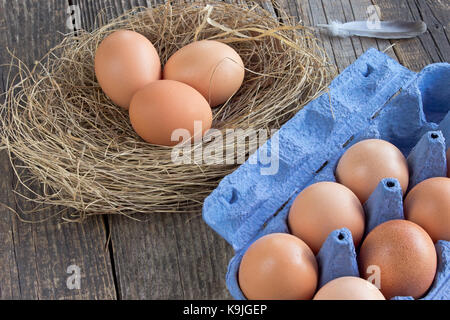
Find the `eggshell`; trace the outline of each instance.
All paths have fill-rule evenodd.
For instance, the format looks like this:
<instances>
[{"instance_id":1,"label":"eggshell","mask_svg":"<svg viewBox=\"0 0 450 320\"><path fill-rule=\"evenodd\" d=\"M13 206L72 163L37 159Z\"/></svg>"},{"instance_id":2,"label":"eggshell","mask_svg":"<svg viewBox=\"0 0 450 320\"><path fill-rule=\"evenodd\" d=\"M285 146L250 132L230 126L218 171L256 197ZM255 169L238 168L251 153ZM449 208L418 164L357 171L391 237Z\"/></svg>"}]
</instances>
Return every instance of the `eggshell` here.
<instances>
[{"instance_id":1,"label":"eggshell","mask_svg":"<svg viewBox=\"0 0 450 320\"><path fill-rule=\"evenodd\" d=\"M368 281L357 277L346 276L344 277L337 278L325 284L316 294L312 300L385 300L385 298L377 287Z\"/></svg>"},{"instance_id":2,"label":"eggshell","mask_svg":"<svg viewBox=\"0 0 450 320\"><path fill-rule=\"evenodd\" d=\"M416 185L413 189L409 191L404 203L404 208L405 218L421 226L430 236L434 242L441 240L450 241L450 179L446 177L436 177L427 179Z\"/></svg>"},{"instance_id":3,"label":"eggshell","mask_svg":"<svg viewBox=\"0 0 450 320\"><path fill-rule=\"evenodd\" d=\"M351 231L353 240L356 248L360 242L364 232L364 211L360 202L354 193L348 188L340 184L333 182L320 182L311 185L304 189L297 197L292 204L288 217L288 223L291 233L304 241L316 255L318 253L323 243L332 231L345 227Z\"/></svg>"},{"instance_id":4,"label":"eggshell","mask_svg":"<svg viewBox=\"0 0 450 320\"><path fill-rule=\"evenodd\" d=\"M339 160L336 170L336 180L351 189L356 195L360 199L361 203L365 202L383 178L395 178L399 181L403 194L406 192L409 181L409 176L408 165L406 159L398 148L392 144L386 141L378 139L367 139L359 142L350 147Z\"/></svg>"},{"instance_id":5,"label":"eggshell","mask_svg":"<svg viewBox=\"0 0 450 320\"><path fill-rule=\"evenodd\" d=\"M415 298L419 298L424 295L432 284L436 272L437 260L437 255L433 242L430 237L423 228L412 222L405 220L390 220L374 228L366 237L360 249L359 256L359 264L361 276L366 279L379 276L380 284L380 289L384 296L389 299L395 296L411 296ZM379 268L377 271L373 269Z\"/></svg>"},{"instance_id":6,"label":"eggshell","mask_svg":"<svg viewBox=\"0 0 450 320\"><path fill-rule=\"evenodd\" d=\"M241 58L235 50L226 44L217 41L207 40L202 40L191 43L181 48L170 57L164 67L163 78L175 80L183 82L191 86L200 92L210 104L213 107L226 102L240 87L243 81L245 72L243 62Z\"/></svg>"},{"instance_id":7,"label":"eggshell","mask_svg":"<svg viewBox=\"0 0 450 320\"><path fill-rule=\"evenodd\" d=\"M131 124L138 135L147 142L154 144L170 146L176 144L181 141L172 141L172 134L175 129L185 129L189 131L191 137L195 134L194 129L194 121L199 121L201 125L201 132L202 134L211 127L212 117L211 109L206 101L201 94L191 87L181 82L170 80L159 80L150 83L140 90L134 95L130 105L129 114Z\"/></svg>"},{"instance_id":8,"label":"eggshell","mask_svg":"<svg viewBox=\"0 0 450 320\"><path fill-rule=\"evenodd\" d=\"M147 84L161 78L161 66L160 59L156 50L150 41L144 36L136 32L128 30L118 30L107 36L100 44L96 51L95 58L95 74L100 85L105 94L116 104L126 109L128 109L133 94Z\"/></svg>"},{"instance_id":9,"label":"eggshell","mask_svg":"<svg viewBox=\"0 0 450 320\"><path fill-rule=\"evenodd\" d=\"M247 299L282 300L298 300L311 299L316 289L318 278L318 265L312 252L304 242L293 235L281 233L273 233L262 237L255 241L247 250L244 255L240 264L238 276L240 287Z\"/></svg>"}]
</instances>

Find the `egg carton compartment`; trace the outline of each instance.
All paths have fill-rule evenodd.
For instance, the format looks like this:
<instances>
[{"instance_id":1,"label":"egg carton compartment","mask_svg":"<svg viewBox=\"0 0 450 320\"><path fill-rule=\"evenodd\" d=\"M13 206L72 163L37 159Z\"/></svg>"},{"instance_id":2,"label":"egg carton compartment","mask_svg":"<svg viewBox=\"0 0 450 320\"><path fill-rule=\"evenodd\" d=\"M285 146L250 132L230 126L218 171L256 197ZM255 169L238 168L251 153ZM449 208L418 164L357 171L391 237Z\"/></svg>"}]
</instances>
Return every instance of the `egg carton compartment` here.
<instances>
[{"instance_id":1,"label":"egg carton compartment","mask_svg":"<svg viewBox=\"0 0 450 320\"><path fill-rule=\"evenodd\" d=\"M436 176L446 176L446 160L445 153L450 143L450 64L438 63L427 66L419 73L412 72L376 49L370 49L339 75L329 86L329 91L312 101L287 122L243 164L223 179L215 190L205 199L203 207L203 220L232 245L236 253L229 263L226 282L231 295L237 299L246 299L239 287L237 274L242 257L248 247L258 238L274 232L288 232L287 217L291 205L297 195L309 185L322 181L335 181L334 170L341 155L352 145L364 139L377 138L389 141L398 147L407 158L410 174L410 188L424 179ZM331 233L316 256L319 268L319 287L335 278L343 276L359 276L356 251L349 231L344 228ZM389 178L381 181L376 189L364 205L366 216L366 233L379 224L392 219L403 219L403 200L398 180ZM438 256L438 270L432 286L424 299L450 299L450 245L448 241L440 240L435 244ZM268 166L262 158L277 141L279 170L273 175L264 173ZM394 299L408 299L411 297L397 297Z\"/></svg>"}]
</instances>

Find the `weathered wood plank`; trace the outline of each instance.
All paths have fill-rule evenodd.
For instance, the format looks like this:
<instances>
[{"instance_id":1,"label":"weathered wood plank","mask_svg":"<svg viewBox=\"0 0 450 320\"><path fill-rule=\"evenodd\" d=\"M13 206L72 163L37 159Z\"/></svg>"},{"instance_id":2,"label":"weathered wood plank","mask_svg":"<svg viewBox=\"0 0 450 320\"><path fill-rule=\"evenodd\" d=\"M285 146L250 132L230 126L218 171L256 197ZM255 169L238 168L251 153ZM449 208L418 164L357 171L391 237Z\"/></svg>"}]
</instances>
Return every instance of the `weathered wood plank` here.
<instances>
[{"instance_id":1,"label":"weathered wood plank","mask_svg":"<svg viewBox=\"0 0 450 320\"><path fill-rule=\"evenodd\" d=\"M383 20L397 19L408 20L422 20L427 23L428 29L426 33L416 38L410 39L391 41L395 43L394 50L399 60L402 64L415 71L419 71L428 64L435 62L450 61L449 26L450 5L448 1L417 0L413 1L399 0L400 1L378 0L373 0L373 3L379 6L381 10Z\"/></svg>"},{"instance_id":2,"label":"weathered wood plank","mask_svg":"<svg viewBox=\"0 0 450 320\"><path fill-rule=\"evenodd\" d=\"M229 260L232 256L232 249L203 222L200 215L184 214L160 214L156 213L138 217L146 222L132 220L121 216L111 216L109 220L111 225L113 252L119 286L119 291L121 299L228 299L229 295L224 285L226 269Z\"/></svg>"},{"instance_id":3,"label":"weathered wood plank","mask_svg":"<svg viewBox=\"0 0 450 320\"><path fill-rule=\"evenodd\" d=\"M104 24L108 21L120 15L126 11L136 7L148 7L164 3L164 0L104 0L100 1L96 0L71 0L71 4L79 6L81 13L81 20L82 28L89 30L92 30Z\"/></svg>"},{"instance_id":4,"label":"weathered wood plank","mask_svg":"<svg viewBox=\"0 0 450 320\"><path fill-rule=\"evenodd\" d=\"M450 61L450 1L445 1L418 0L415 3L420 15L428 25L428 29L434 45L436 46L438 55L441 61Z\"/></svg>"},{"instance_id":5,"label":"weathered wood plank","mask_svg":"<svg viewBox=\"0 0 450 320\"><path fill-rule=\"evenodd\" d=\"M105 226L101 217L92 218L82 224L62 224L60 219L51 219L41 223L24 223L3 206L0 206L0 287L0 299L115 299L116 295L109 255L104 248L106 241ZM6 47L11 50L29 66L39 59L53 46L63 38L60 32L66 32L66 10L69 2L60 0L44 1L11 1L1 0L0 5L0 28L3 35L0 39L0 60L2 64L11 62ZM17 182L10 165L6 152L2 151L0 155L0 189L0 202L17 210L21 208L28 210L32 208L32 204L21 198L16 198L12 191ZM66 273L70 265L78 265L80 272L80 289L69 289L65 282L73 273ZM1 72L1 91L5 91L8 68L2 67ZM46 216L56 213L56 208L44 211ZM16 190L27 195L32 194L20 187ZM28 219L37 221L40 216L30 215ZM38 186L33 189L39 193Z\"/></svg>"},{"instance_id":6,"label":"weathered wood plank","mask_svg":"<svg viewBox=\"0 0 450 320\"><path fill-rule=\"evenodd\" d=\"M354 62L357 57L353 44L352 40L348 38L330 37L326 36L330 41L337 64L338 69L340 72L349 65ZM344 11L341 0L337 1L329 0L322 0L322 7L326 17L329 24L332 21L347 21Z\"/></svg>"},{"instance_id":7,"label":"weathered wood plank","mask_svg":"<svg viewBox=\"0 0 450 320\"><path fill-rule=\"evenodd\" d=\"M0 207L0 244L1 242L0 251L0 299L17 299L21 297L21 292L18 269L16 261L14 237L13 220L12 214L3 207ZM12 194L11 185L12 177L10 173L10 165L5 152L0 152L0 171L2 174L2 178L0 181L0 187L2 191L0 194L0 202L8 205L12 204L11 200L13 196Z\"/></svg>"},{"instance_id":8,"label":"weathered wood plank","mask_svg":"<svg viewBox=\"0 0 450 320\"><path fill-rule=\"evenodd\" d=\"M390 56L395 59L397 58L394 51L391 46L391 44L388 40L376 39L360 37L352 37L351 39L354 44L356 51L358 57L370 48L376 48L381 51L383 51ZM373 3L369 0L343 0L344 11L345 10L353 14L346 21L357 20L367 20L372 13L374 8L368 9ZM357 44L359 41L360 45Z\"/></svg>"},{"instance_id":9,"label":"weathered wood plank","mask_svg":"<svg viewBox=\"0 0 450 320\"><path fill-rule=\"evenodd\" d=\"M154 214L134 216L146 222L137 221L121 216L108 216L108 222L111 233L111 245L113 253L113 261L117 278L119 299L226 299L231 298L225 286L225 276L227 265L233 254L231 247L204 223L199 214ZM82 28L89 31L94 29L100 12L106 12L106 18L110 19L137 5L149 6L155 4L144 1L124 1L114 0L96 1L76 0L73 4L79 4L82 12Z\"/></svg>"},{"instance_id":10,"label":"weathered wood plank","mask_svg":"<svg viewBox=\"0 0 450 320\"><path fill-rule=\"evenodd\" d=\"M327 23L334 21L344 22L358 20L366 20L368 16L367 8L373 4L368 0L297 0L293 1L289 0L279 0L278 2L284 11L306 25L314 27L318 24ZM330 37L326 34L320 32L315 28L315 34L322 42L331 62L335 63L339 72L340 72L349 65L369 48L373 47L383 51L390 46L390 41L355 37L349 38L344 38ZM385 52L394 58L396 57L392 49L389 49Z\"/></svg>"},{"instance_id":11,"label":"weathered wood plank","mask_svg":"<svg viewBox=\"0 0 450 320\"><path fill-rule=\"evenodd\" d=\"M276 3L282 8L284 12L290 16L296 18L296 22L302 23L307 26L315 26L321 23L327 23L325 14L321 5L318 5L317 0L311 4L308 0L296 0L292 1L288 0L278 0ZM312 29L316 37L318 37L321 41L324 49L326 53L330 60L330 62L337 65L336 59L333 50L331 43L329 38L323 35L316 30L318 29ZM280 18L285 19L285 16Z\"/></svg>"}]
</instances>

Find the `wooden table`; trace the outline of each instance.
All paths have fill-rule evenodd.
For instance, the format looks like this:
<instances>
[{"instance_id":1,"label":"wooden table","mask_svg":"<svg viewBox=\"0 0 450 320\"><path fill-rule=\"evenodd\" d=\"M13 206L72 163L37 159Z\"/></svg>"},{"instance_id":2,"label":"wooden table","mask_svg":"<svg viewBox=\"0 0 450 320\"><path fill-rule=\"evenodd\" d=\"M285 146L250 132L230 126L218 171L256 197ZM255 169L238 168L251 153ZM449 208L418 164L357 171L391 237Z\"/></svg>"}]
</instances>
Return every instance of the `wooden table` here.
<instances>
[{"instance_id":1,"label":"wooden table","mask_svg":"<svg viewBox=\"0 0 450 320\"><path fill-rule=\"evenodd\" d=\"M228 262L233 255L231 247L204 223L200 214L154 214L146 216L147 222L139 222L120 216L100 216L88 218L84 223L62 223L57 219L32 224L22 222L2 205L0 209L0 299L230 299L225 284L225 275ZM330 57L340 72L369 48L373 47L386 52L405 66L419 72L426 64L450 60L450 2L446 0L287 0L276 2L290 15L308 25L335 21L366 20L368 6L375 4L379 6L382 19L424 20L428 26L428 31L417 39L392 41L357 38L331 38L319 34ZM0 60L2 64L10 62L7 47L29 65L44 55L48 50L59 42L68 30L66 25L68 5L80 5L82 29L91 30L97 25L101 11L103 17L112 18L135 6L152 6L161 1L131 0L48 0L44 1L24 0L0 0ZM13 192L17 180L12 171L6 153L0 151L0 202L14 208L20 207L30 208L30 204L20 199L16 202ZM81 275L80 288L69 289L66 283L71 274L67 268L72 265L78 265ZM7 85L7 67L1 69L1 92ZM271 1L262 1L263 6L283 18L280 10L274 10ZM18 188L18 192L25 192L24 188ZM108 234L112 238L107 242Z\"/></svg>"}]
</instances>

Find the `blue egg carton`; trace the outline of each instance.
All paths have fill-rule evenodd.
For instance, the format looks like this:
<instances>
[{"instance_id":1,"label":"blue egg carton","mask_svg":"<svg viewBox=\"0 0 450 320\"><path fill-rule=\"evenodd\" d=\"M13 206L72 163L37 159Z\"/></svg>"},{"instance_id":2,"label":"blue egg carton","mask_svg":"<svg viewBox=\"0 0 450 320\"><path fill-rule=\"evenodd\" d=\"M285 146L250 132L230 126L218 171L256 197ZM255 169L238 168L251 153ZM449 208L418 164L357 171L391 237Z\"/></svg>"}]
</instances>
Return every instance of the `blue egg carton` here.
<instances>
[{"instance_id":1,"label":"blue egg carton","mask_svg":"<svg viewBox=\"0 0 450 320\"><path fill-rule=\"evenodd\" d=\"M450 143L450 64L438 63L427 66L419 73L412 72L384 54L371 48L332 81L328 91L309 103L284 125L242 165L223 179L215 190L205 199L203 207L203 220L234 247L235 253L228 266L226 282L231 295L237 299L246 299L238 285L238 270L243 254L255 240L267 234L278 232L288 233L287 216L291 205L297 195L307 186L322 181L335 181L334 170L340 157L353 143L370 138L377 138L389 141L398 147L407 158L410 171L410 188L425 179L436 176L446 176L446 160L445 153ZM319 270L319 288L332 279L344 276L359 276L357 254L349 231L344 228L330 233L317 255ZM403 199L398 180L389 178L382 181L364 205L366 216L366 233L382 222L392 219L403 219ZM439 240L435 245L438 257L438 267L435 279L424 299L450 299L450 241ZM267 154L278 154L278 170L276 174L267 174ZM413 299L410 297L396 297L392 299Z\"/></svg>"}]
</instances>

